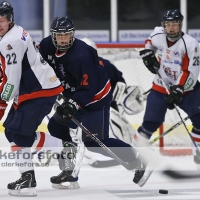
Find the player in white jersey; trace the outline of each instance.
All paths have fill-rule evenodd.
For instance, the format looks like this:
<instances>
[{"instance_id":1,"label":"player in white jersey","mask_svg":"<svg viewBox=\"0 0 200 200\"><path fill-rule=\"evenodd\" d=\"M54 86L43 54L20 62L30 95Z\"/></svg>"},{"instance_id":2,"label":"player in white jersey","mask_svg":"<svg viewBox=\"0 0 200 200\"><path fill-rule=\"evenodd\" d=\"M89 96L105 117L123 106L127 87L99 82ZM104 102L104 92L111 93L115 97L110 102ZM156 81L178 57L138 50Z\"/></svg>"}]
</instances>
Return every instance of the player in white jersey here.
<instances>
[{"instance_id":1,"label":"player in white jersey","mask_svg":"<svg viewBox=\"0 0 200 200\"><path fill-rule=\"evenodd\" d=\"M35 43L27 32L21 27L15 24L14 21L13 8L9 2L0 2L0 66L1 70L0 99L0 120L3 117L7 104L6 102L13 100L13 104L3 125L5 128L5 135L11 145L11 148L21 175L20 179L7 185L10 195L17 196L36 196L35 187L36 187L36 183L30 149L36 139L36 129L42 121L45 116L50 112L58 94L62 92L63 88L60 82L57 78L52 68L43 60ZM20 193L20 189L25 188L31 189L26 194ZM24 156L25 154L29 157Z\"/></svg>"},{"instance_id":2,"label":"player in white jersey","mask_svg":"<svg viewBox=\"0 0 200 200\"><path fill-rule=\"evenodd\" d=\"M200 85L198 78L200 69L199 50L199 44L195 39L181 31L182 27L183 17L179 10L167 10L164 15L162 21L162 27L156 27L145 43L145 49L139 52L145 65L151 72L155 74L155 77L151 91L147 98L147 104L143 122L139 128L137 134L138 138L142 139L146 138L146 143L151 136L164 121L165 116L167 109L173 109L175 104L187 113L191 120L193 126L191 134L199 149L200 149L200 95ZM196 148L193 148L194 160L197 165L200 166L200 157ZM155 55L155 54L156 50L158 54L158 60ZM166 92L169 88L169 94ZM194 147L193 142L192 145Z\"/></svg>"}]
</instances>

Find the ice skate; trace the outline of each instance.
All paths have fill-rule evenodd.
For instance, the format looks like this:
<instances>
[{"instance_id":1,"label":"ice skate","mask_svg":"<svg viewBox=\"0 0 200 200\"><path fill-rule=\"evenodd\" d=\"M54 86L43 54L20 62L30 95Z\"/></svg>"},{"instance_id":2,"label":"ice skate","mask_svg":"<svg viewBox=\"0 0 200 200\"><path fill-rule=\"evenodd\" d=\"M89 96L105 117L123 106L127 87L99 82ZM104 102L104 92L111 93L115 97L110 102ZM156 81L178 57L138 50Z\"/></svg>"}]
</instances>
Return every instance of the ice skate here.
<instances>
[{"instance_id":1,"label":"ice skate","mask_svg":"<svg viewBox=\"0 0 200 200\"><path fill-rule=\"evenodd\" d=\"M135 171L135 175L133 179L133 182L137 184L141 187L144 185L145 185L145 184L151 175L155 167L155 164L152 162L150 162L147 164L141 162L141 166L136 168Z\"/></svg>"},{"instance_id":2,"label":"ice skate","mask_svg":"<svg viewBox=\"0 0 200 200\"><path fill-rule=\"evenodd\" d=\"M77 181L78 181L78 177L74 178L72 175L72 173L75 167L76 161L76 156L77 150L76 143L72 142L64 142L63 147L64 145L64 148L61 153L61 157L59 160L59 166L62 171L58 176L52 176L50 180L52 184L52 187L58 189L76 189L80 188L80 187ZM66 186L61 184L64 183L66 182L69 184Z\"/></svg>"},{"instance_id":3,"label":"ice skate","mask_svg":"<svg viewBox=\"0 0 200 200\"><path fill-rule=\"evenodd\" d=\"M9 189L8 194L12 196L29 197L37 196L36 189L35 191L36 183L34 172L35 171L32 170L22 173L21 178L14 182L8 184L7 187ZM27 189L27 191L26 192L20 191L23 189Z\"/></svg>"},{"instance_id":4,"label":"ice skate","mask_svg":"<svg viewBox=\"0 0 200 200\"><path fill-rule=\"evenodd\" d=\"M58 176L54 176L50 178L51 184L52 182L52 187L58 189L76 189L80 188L79 184L78 183L78 177L75 178L70 175L67 174L66 171L63 170ZM61 183L66 183L69 185L64 185Z\"/></svg>"}]
</instances>

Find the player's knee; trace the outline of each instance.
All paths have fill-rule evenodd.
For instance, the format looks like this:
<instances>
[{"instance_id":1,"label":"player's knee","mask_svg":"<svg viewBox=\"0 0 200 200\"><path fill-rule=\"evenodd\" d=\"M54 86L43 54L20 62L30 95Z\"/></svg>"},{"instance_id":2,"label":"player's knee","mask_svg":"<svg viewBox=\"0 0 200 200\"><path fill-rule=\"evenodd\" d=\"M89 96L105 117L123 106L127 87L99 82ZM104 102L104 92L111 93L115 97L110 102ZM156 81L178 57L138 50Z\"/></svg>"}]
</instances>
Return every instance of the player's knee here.
<instances>
[{"instance_id":1,"label":"player's knee","mask_svg":"<svg viewBox=\"0 0 200 200\"><path fill-rule=\"evenodd\" d=\"M69 133L69 128L60 124L53 118L52 117L49 121L48 125L47 126L49 132L51 136L58 138L64 141L72 141L71 138L70 134Z\"/></svg>"},{"instance_id":2,"label":"player's knee","mask_svg":"<svg viewBox=\"0 0 200 200\"><path fill-rule=\"evenodd\" d=\"M21 135L21 134L12 133L12 140L17 146L22 147L32 147L33 144L35 140L36 135L35 134L35 133L30 136Z\"/></svg>"},{"instance_id":3,"label":"player's knee","mask_svg":"<svg viewBox=\"0 0 200 200\"><path fill-rule=\"evenodd\" d=\"M192 130L193 133L200 135L200 122L199 124L200 118L200 113L197 114L191 117L190 118L192 122L193 127Z\"/></svg>"}]
</instances>

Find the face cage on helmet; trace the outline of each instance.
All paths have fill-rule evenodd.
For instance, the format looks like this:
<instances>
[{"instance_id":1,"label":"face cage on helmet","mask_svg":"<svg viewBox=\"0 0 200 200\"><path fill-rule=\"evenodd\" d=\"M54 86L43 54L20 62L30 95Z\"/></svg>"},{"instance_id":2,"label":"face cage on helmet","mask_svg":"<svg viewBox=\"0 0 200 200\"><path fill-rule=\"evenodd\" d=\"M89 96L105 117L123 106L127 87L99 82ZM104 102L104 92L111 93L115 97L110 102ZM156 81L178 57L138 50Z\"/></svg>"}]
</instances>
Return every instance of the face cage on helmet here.
<instances>
[{"instance_id":1,"label":"face cage on helmet","mask_svg":"<svg viewBox=\"0 0 200 200\"><path fill-rule=\"evenodd\" d=\"M52 30L51 34L52 40L54 45L56 48L57 49L60 51L66 51L73 45L74 39L74 32L75 32L73 29L72 31L66 32L64 32L70 34L70 39L68 44L64 46L58 45L57 41L56 40L56 34L62 34L58 32L53 32Z\"/></svg>"},{"instance_id":2,"label":"face cage on helmet","mask_svg":"<svg viewBox=\"0 0 200 200\"><path fill-rule=\"evenodd\" d=\"M165 33L166 34L168 38L174 39L179 38L180 34L181 36L182 30L181 32L182 28L182 21L180 20L175 20L171 21L173 20L168 20L170 21L162 21L161 24L164 29ZM179 32L173 34L167 33L165 26L165 23L167 22L171 22L175 21L177 21L179 24L179 30L180 28Z\"/></svg>"}]
</instances>

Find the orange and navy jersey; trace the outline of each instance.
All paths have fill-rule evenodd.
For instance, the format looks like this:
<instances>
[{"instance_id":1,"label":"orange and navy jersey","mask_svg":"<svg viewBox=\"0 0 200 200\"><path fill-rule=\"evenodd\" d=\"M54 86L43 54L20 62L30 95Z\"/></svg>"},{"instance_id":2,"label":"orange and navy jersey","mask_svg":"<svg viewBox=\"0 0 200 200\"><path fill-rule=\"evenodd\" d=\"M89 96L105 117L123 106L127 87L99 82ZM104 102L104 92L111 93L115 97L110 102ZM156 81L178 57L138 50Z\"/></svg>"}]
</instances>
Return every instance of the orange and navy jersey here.
<instances>
[{"instance_id":1,"label":"orange and navy jersey","mask_svg":"<svg viewBox=\"0 0 200 200\"><path fill-rule=\"evenodd\" d=\"M64 88L63 95L67 98L71 98L78 102L81 108L94 109L98 109L103 107L109 104L112 98L110 81L106 72L103 66L99 64L98 56L96 50L88 45L82 41L75 38L75 40L71 48L65 52L58 52L54 46L52 42L51 35L41 41L39 49L42 56L52 67L55 71L57 76L60 80Z\"/></svg>"},{"instance_id":2,"label":"orange and navy jersey","mask_svg":"<svg viewBox=\"0 0 200 200\"><path fill-rule=\"evenodd\" d=\"M42 58L37 48L35 43L27 32L20 26L14 25L3 37L0 42L0 66L2 70L3 78L0 87L0 99L7 101L14 100L14 107L16 108L24 101L36 98L53 96L57 95L63 91L63 88L54 71Z\"/></svg>"},{"instance_id":3,"label":"orange and navy jersey","mask_svg":"<svg viewBox=\"0 0 200 200\"><path fill-rule=\"evenodd\" d=\"M197 82L200 70L200 62L199 45L197 41L189 35L182 33L182 36L175 42L169 42L166 37L166 35L162 27L156 27L149 38L146 42L145 47L146 49L150 49L158 53L158 60L160 64L160 69L157 71L162 78L165 83L169 85L177 85L184 86L184 91L191 91L194 87ZM166 93L166 91L162 84L158 75L155 75L155 78L153 82L153 89L162 93Z\"/></svg>"}]
</instances>

